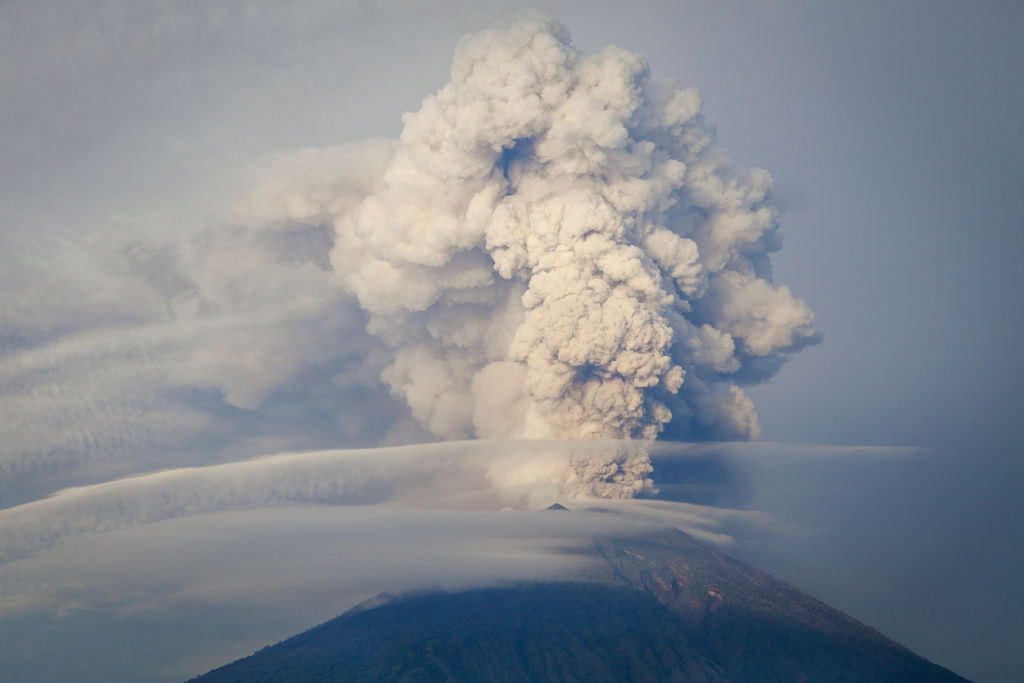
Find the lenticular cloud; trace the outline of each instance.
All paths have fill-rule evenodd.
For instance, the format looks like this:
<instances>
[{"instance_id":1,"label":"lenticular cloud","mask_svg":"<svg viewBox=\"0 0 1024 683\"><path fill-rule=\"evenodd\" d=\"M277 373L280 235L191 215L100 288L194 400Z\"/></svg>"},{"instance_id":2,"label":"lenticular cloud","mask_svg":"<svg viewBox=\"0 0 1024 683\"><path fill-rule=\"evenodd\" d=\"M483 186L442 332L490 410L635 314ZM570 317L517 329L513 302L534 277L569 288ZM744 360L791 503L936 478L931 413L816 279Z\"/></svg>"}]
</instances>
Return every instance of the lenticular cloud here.
<instances>
[{"instance_id":1,"label":"lenticular cloud","mask_svg":"<svg viewBox=\"0 0 1024 683\"><path fill-rule=\"evenodd\" d=\"M466 37L457 46L449 83L406 116L400 140L363 149L381 171L365 196L327 208L336 234L331 259L335 282L354 295L369 316L367 328L392 354L381 378L432 434L445 439L476 437L652 439L667 428L674 437L753 438L759 433L756 411L738 384L774 373L785 356L814 341L813 313L787 289L772 285L768 253L778 248L777 213L767 202L772 180L765 170L734 165L702 119L699 93L653 77L641 56L612 46L588 56L574 48L564 27L547 17L532 16L513 25Z\"/></svg>"}]
</instances>

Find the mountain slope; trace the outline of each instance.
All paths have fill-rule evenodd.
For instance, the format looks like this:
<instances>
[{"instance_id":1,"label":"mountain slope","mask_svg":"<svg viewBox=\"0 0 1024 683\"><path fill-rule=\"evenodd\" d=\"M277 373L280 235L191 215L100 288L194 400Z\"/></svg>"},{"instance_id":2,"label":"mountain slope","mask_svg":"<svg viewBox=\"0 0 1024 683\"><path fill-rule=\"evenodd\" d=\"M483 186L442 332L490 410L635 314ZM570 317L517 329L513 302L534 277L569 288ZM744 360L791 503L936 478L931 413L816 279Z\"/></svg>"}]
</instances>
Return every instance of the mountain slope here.
<instances>
[{"instance_id":1,"label":"mountain slope","mask_svg":"<svg viewBox=\"0 0 1024 683\"><path fill-rule=\"evenodd\" d=\"M856 620L759 571L699 543L673 528L631 537L595 537L593 554L601 560L580 582L526 584L453 593L420 594L354 610L299 635L193 680L205 683L239 681L591 681L963 681L961 677L919 657Z\"/></svg>"}]
</instances>

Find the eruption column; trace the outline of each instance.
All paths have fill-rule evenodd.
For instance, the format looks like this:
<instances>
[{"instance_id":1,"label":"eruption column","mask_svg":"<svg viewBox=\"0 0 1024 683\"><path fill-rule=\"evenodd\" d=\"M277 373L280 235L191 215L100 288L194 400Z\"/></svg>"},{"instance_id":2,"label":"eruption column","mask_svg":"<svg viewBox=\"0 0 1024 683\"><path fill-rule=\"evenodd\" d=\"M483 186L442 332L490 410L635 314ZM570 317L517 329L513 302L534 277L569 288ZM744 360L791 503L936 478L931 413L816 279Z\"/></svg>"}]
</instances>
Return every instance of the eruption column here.
<instances>
[{"instance_id":1,"label":"eruption column","mask_svg":"<svg viewBox=\"0 0 1024 683\"><path fill-rule=\"evenodd\" d=\"M653 77L641 56L612 46L588 56L576 51L565 28L549 18L535 15L509 26L466 37L457 46L449 83L404 118L403 134L374 190L337 218L332 262L338 281L356 296L369 316L368 330L383 341L393 356L382 378L431 432L442 438L486 437L652 439L667 428L674 438L753 438L759 434L756 412L740 388L739 375L763 379L779 367L784 356L816 340L812 314L803 301L771 283L769 253L778 247L777 212L766 203L772 186L768 172L734 165L703 122L698 92Z\"/></svg>"}]
</instances>

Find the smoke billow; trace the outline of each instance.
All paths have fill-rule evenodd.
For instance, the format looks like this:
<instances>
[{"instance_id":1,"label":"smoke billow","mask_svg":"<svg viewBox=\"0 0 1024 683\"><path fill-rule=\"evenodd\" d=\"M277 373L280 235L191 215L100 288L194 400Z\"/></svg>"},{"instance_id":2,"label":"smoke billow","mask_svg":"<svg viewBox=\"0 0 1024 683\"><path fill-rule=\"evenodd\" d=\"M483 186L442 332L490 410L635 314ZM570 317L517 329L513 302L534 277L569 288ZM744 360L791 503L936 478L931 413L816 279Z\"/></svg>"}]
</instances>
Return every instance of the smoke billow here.
<instances>
[{"instance_id":1,"label":"smoke billow","mask_svg":"<svg viewBox=\"0 0 1024 683\"><path fill-rule=\"evenodd\" d=\"M612 46L587 56L573 47L566 29L548 17L531 16L508 27L465 37L456 48L450 82L406 116L399 143L374 147L384 169L367 195L332 212L336 239L330 256L337 282L354 294L368 315L368 328L392 353L382 379L431 433L445 439L476 437L651 439L668 429L673 437L757 438L757 412L738 384L774 373L786 355L814 341L813 315L803 301L772 283L768 253L779 247L777 212L766 203L772 187L768 172L734 165L703 121L699 93L653 77L641 56Z\"/></svg>"},{"instance_id":2,"label":"smoke billow","mask_svg":"<svg viewBox=\"0 0 1024 683\"><path fill-rule=\"evenodd\" d=\"M521 464L491 471L495 486L566 484L565 495L622 497L653 489L645 443L657 436L681 440L753 438L759 434L756 410L740 386L769 378L791 353L816 340L808 306L771 282L770 252L780 246L768 172L733 164L703 121L698 93L652 77L642 57L611 46L589 56L575 50L565 29L546 16L531 15L515 24L467 37L457 46L450 82L405 117L400 139L300 150L259 168L250 194L209 224L151 229L110 223L52 250L46 241L22 252L0 250L1 272L20 292L0 303L0 415L0 495L18 503L31 499L12 478L73 468L109 467L112 474L222 462L259 453L460 439L587 440L571 453L545 460L546 447L519 447ZM72 472L56 485L79 483Z\"/></svg>"}]
</instances>

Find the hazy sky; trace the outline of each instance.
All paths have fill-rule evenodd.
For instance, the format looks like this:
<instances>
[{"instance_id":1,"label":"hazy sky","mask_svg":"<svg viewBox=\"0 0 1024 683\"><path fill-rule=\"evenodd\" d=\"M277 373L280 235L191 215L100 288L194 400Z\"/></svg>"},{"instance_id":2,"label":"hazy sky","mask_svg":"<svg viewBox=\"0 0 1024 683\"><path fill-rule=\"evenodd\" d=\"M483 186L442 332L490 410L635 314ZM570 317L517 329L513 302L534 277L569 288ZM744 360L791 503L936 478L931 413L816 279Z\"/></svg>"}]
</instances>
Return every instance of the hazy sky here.
<instances>
[{"instance_id":1,"label":"hazy sky","mask_svg":"<svg viewBox=\"0 0 1024 683\"><path fill-rule=\"evenodd\" d=\"M521 7L513 2L310 2L276 3L5 3L0 8L0 344L0 509L4 557L36 553L0 566L11 587L0 598L15 616L0 620L3 633L57 634L86 657L167 609L179 626L214 617L233 623L259 616L268 628L227 649L239 654L331 615L283 604L315 605L327 586L319 573L267 605L249 602L281 568L267 548L243 598L226 590L234 560L197 560L198 574L140 565L127 591L97 578L144 550L137 527L104 534L118 501L180 548L216 546L225 535L271 529L312 553L330 510L267 512L266 503L335 502L336 490L261 498L262 480L243 477L238 488L214 488L150 518L152 489L104 489L80 538L62 538L64 497L42 508L37 546L11 535L14 508L62 488L173 467L213 465L284 451L416 442L431 438L377 380L384 362L357 305L328 293L321 271L261 260L269 247L288 251L295 261L326 259L323 230L251 233L274 201L285 205L296 188L330 197L338 163L372 165L370 157L345 157L335 146L401 133L403 115L447 82L455 43ZM774 281L806 301L824 340L797 353L770 382L744 389L757 406L765 442L653 459L664 497L766 515L716 527L733 553L858 617L934 661L981 681L1020 680L1024 672L1012 649L1024 633L1021 439L1024 254L1024 51L1018 46L1024 8L1017 2L566 2L536 3L566 25L583 54L611 44L644 55L653 74L701 91L705 117L733 161L772 173L784 244L772 257ZM407 518L362 507L332 534L374 557L390 558ZM476 559L463 562L494 578L479 539L528 534L507 523L469 527L452 511L423 522L425 535L455 524ZM411 506L418 498L367 464L351 503ZM180 651L165 656L169 680L190 670ZM175 516L183 510L224 522L213 531ZM468 482L445 493L480 490L478 469L496 471L474 463ZM219 660L214 653L196 653L192 674ZM207 297L195 310L182 303L191 286ZM96 589L93 603L74 593L76 582ZM377 590L354 577L347 596ZM237 480L205 469L198 482ZM475 457L459 455L445 465L458 469ZM439 559L424 581L448 571ZM247 511L218 518L232 504Z\"/></svg>"}]
</instances>

